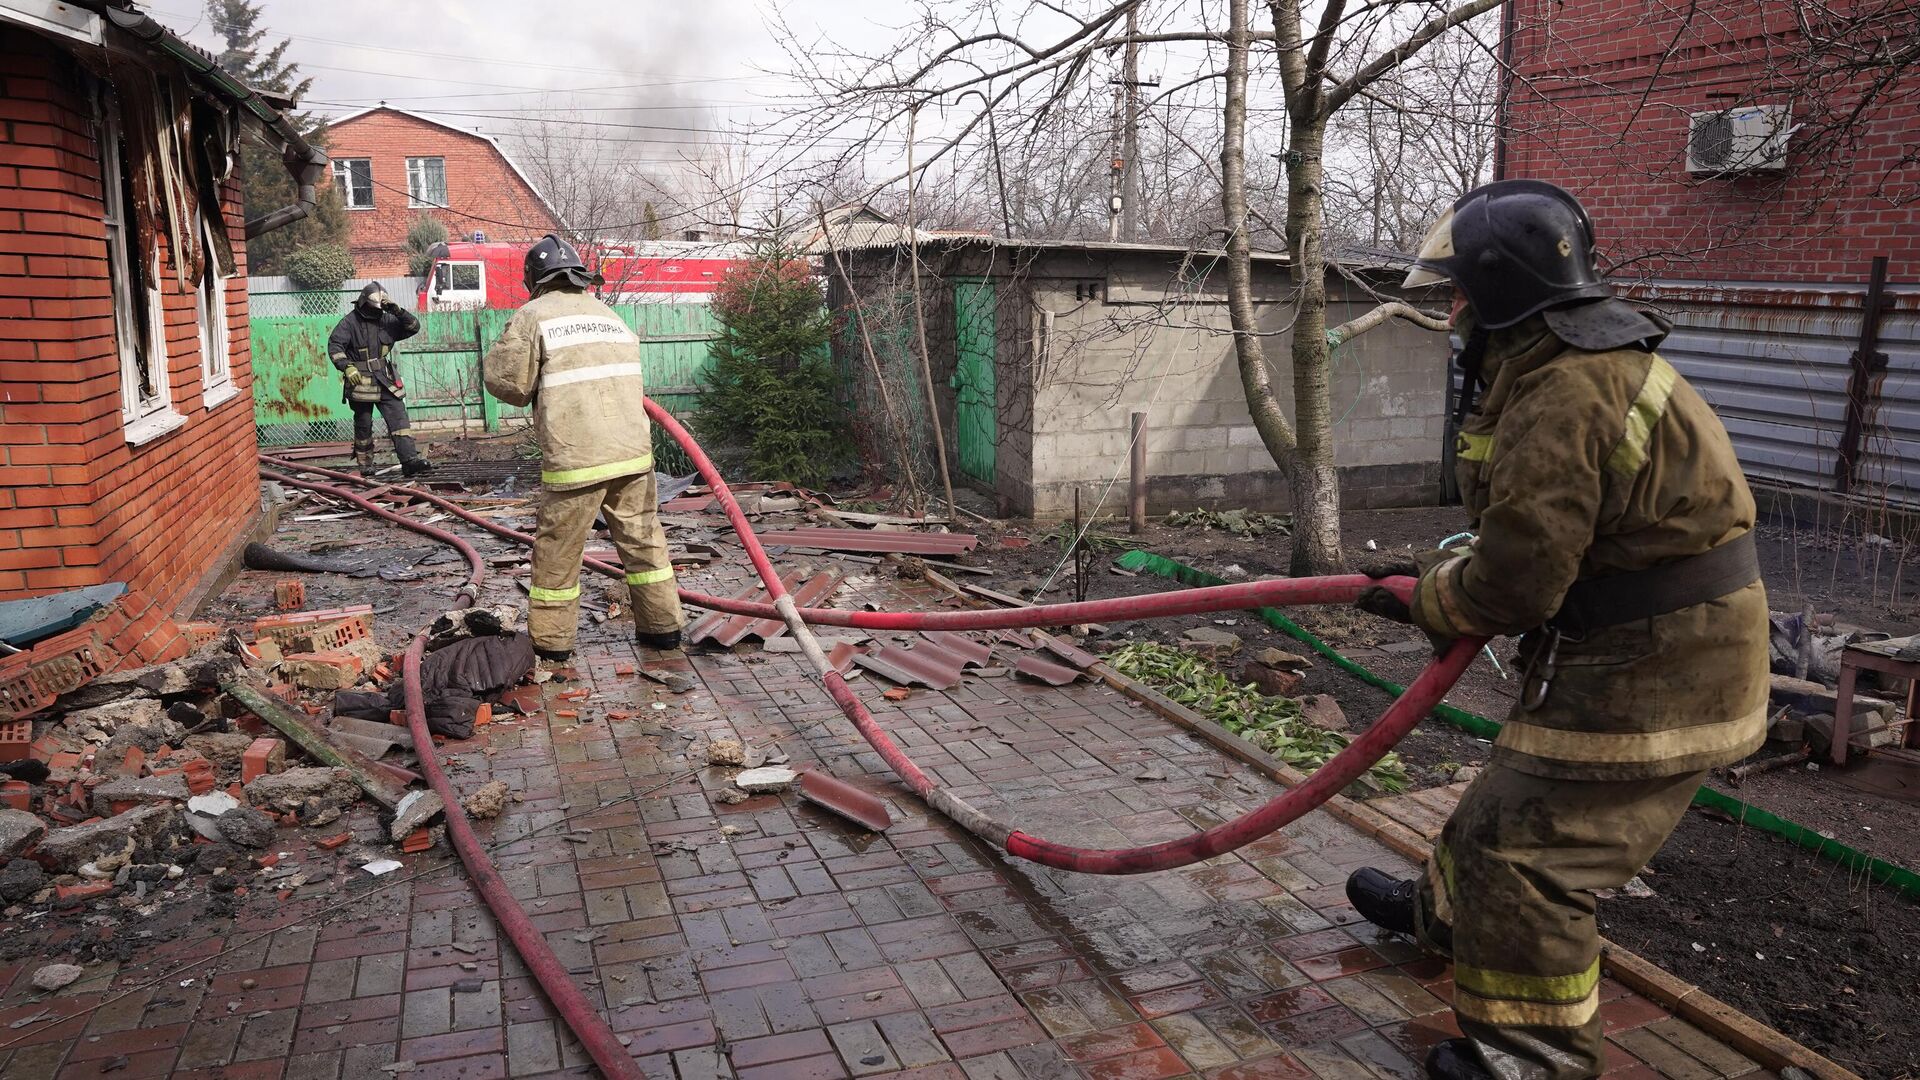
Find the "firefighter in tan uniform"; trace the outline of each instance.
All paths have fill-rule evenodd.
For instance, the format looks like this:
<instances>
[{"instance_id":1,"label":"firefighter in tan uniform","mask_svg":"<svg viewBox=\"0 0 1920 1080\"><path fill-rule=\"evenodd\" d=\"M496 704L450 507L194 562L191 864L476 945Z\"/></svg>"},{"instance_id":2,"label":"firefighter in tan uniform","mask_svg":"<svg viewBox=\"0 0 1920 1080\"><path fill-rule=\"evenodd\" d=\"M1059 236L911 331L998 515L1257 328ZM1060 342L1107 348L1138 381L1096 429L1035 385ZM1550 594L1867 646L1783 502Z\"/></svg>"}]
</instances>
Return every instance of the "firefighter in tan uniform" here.
<instances>
[{"instance_id":1,"label":"firefighter in tan uniform","mask_svg":"<svg viewBox=\"0 0 1920 1080\"><path fill-rule=\"evenodd\" d=\"M1723 426L1693 388L1653 351L1667 327L1615 297L1594 269L1592 224L1574 196L1546 182L1511 179L1469 191L1429 233L1407 285L1453 282L1468 400L1484 384L1478 410L1463 418L1456 444L1460 485L1478 537L1470 546L1369 573L1419 573L1411 609L1380 588L1366 591L1359 606L1421 627L1436 639L1520 634L1525 680L1485 770L1463 795L1419 881L1397 881L1373 868L1355 872L1346 890L1361 915L1454 959L1455 1013L1465 1037L1439 1044L1425 1063L1429 1077L1570 1080L1603 1072L1595 890L1623 886L1666 841L1709 768L1738 760L1763 744L1766 725L1768 609L1753 548L1755 506Z\"/></svg>"},{"instance_id":2,"label":"firefighter in tan uniform","mask_svg":"<svg viewBox=\"0 0 1920 1080\"><path fill-rule=\"evenodd\" d=\"M486 390L512 405L532 404L542 459L543 496L534 544L529 629L538 656L551 662L569 659L576 639L581 555L597 514L604 513L624 567L640 645L665 651L679 647L683 616L664 534L657 515L657 494L637 337L613 311L586 290L598 281L571 245L550 234L528 250L523 277L532 299L516 312L483 363Z\"/></svg>"}]
</instances>

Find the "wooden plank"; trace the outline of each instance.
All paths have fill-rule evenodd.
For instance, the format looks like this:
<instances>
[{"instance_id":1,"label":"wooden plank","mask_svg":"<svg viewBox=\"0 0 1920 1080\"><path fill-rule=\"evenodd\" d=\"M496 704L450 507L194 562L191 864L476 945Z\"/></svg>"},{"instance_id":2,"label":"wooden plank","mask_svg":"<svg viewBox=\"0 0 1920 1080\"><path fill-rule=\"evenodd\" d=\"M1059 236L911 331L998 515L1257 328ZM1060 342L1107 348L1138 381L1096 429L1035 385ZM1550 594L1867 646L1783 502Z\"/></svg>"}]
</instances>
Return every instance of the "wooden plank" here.
<instances>
[{"instance_id":1,"label":"wooden plank","mask_svg":"<svg viewBox=\"0 0 1920 1080\"><path fill-rule=\"evenodd\" d=\"M258 686L246 681L234 680L221 683L221 689L313 757L325 764L346 770L358 786L376 801L391 810L406 795L406 789L363 753L350 747L337 746L303 717Z\"/></svg>"}]
</instances>

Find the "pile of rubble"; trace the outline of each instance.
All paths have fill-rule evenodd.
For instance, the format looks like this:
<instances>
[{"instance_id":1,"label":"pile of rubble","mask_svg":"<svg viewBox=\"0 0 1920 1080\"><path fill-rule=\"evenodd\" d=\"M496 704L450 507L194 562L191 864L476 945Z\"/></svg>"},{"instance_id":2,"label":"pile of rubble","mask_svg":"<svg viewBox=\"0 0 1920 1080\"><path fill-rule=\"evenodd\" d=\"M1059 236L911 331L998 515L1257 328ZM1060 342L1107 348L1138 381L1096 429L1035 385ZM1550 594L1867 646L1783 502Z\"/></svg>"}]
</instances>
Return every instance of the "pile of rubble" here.
<instances>
[{"instance_id":1,"label":"pile of rubble","mask_svg":"<svg viewBox=\"0 0 1920 1080\"><path fill-rule=\"evenodd\" d=\"M241 891L260 873L284 889L300 885L273 879L280 828L342 829L311 841L325 852L362 840L348 855L374 874L391 862L380 849L390 842L411 853L437 843L442 801L405 767L380 760L392 749L412 750L396 668L375 640L370 607L278 614L255 621L251 641L230 630L181 660L101 674L29 717L0 717L15 730L31 724L31 739L0 744L0 904L9 918L42 908L68 909L101 899L137 907L203 873L216 893ZM436 733L467 737L490 718L491 696L531 674L531 648L499 612L452 613L437 624L425 695ZM370 847L341 820L363 798L377 804L384 833ZM510 793L498 783L473 796L475 816L496 816Z\"/></svg>"}]
</instances>

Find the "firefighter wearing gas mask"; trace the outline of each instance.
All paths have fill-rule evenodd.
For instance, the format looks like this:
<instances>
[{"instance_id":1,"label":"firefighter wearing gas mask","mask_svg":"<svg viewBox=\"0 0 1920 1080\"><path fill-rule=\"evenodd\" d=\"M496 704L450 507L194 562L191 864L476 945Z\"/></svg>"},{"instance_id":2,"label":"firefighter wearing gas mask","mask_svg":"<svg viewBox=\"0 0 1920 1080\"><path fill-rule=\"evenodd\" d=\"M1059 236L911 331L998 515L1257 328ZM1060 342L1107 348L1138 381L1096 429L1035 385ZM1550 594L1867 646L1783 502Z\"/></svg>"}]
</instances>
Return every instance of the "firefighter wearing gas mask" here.
<instances>
[{"instance_id":1,"label":"firefighter wearing gas mask","mask_svg":"<svg viewBox=\"0 0 1920 1080\"><path fill-rule=\"evenodd\" d=\"M1352 874L1346 892L1361 915L1454 960L1454 1011L1465 1036L1436 1046L1425 1063L1429 1077L1571 1080L1601 1075L1603 1047L1595 890L1622 886L1640 870L1673 831L1708 769L1746 757L1765 741L1768 692L1768 608L1752 541L1756 507L1724 427L1706 402L1655 350L1669 324L1618 299L1595 270L1593 224L1574 196L1546 182L1508 179L1471 190L1430 230L1405 285L1453 284L1466 387L1455 446L1459 484L1477 538L1469 546L1366 570L1419 576L1410 608L1379 587L1362 595L1361 608L1419 626L1435 639L1520 634L1524 681L1485 769L1462 796L1419 880L1399 881L1371 867Z\"/></svg>"},{"instance_id":2,"label":"firefighter wearing gas mask","mask_svg":"<svg viewBox=\"0 0 1920 1080\"><path fill-rule=\"evenodd\" d=\"M369 282L362 290L351 311L337 324L329 339L329 358L343 376L343 401L350 405L354 418L354 456L363 476L374 472L373 412L379 410L406 477L411 477L431 471L432 465L418 453L404 400L404 385L393 365L393 345L416 334L421 327L416 317L393 302L379 282Z\"/></svg>"},{"instance_id":3,"label":"firefighter wearing gas mask","mask_svg":"<svg viewBox=\"0 0 1920 1080\"><path fill-rule=\"evenodd\" d=\"M570 658L576 639L582 552L597 515L604 515L624 568L639 645L661 651L679 647L683 615L658 509L650 426L645 411L645 389L637 335L587 288L601 283L570 243L550 234L528 249L522 277L532 299L515 313L482 365L486 390L513 406L531 405L541 454L543 492L533 553L529 630L538 656L551 664Z\"/></svg>"}]
</instances>

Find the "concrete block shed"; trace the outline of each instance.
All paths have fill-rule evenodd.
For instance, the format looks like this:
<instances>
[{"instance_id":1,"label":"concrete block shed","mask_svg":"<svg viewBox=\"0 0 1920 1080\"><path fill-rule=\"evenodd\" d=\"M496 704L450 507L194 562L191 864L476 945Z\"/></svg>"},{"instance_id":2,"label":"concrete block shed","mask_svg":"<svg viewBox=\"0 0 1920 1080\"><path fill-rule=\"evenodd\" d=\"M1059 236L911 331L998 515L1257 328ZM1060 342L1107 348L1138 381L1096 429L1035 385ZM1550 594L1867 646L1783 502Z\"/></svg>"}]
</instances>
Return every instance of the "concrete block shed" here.
<instances>
[{"instance_id":1,"label":"concrete block shed","mask_svg":"<svg viewBox=\"0 0 1920 1080\"><path fill-rule=\"evenodd\" d=\"M1226 300L1226 264L1222 253L1159 245L1063 241L1009 241L971 235L923 242L919 262L929 356L954 480L995 495L1002 513L1048 519L1071 514L1075 488L1087 509L1125 513L1131 412L1146 412L1149 513L1204 507L1286 511L1288 488L1251 424L1233 351ZM1344 504L1365 509L1439 503L1449 345L1446 337L1395 320L1335 350L1331 397ZM911 433L921 429L911 259L905 246L876 246L825 257L831 304L842 319L834 355L862 391L862 416L876 396L865 391L881 373ZM1255 253L1254 294L1274 385L1291 419L1291 290L1284 253ZM1330 326L1358 315L1378 303L1367 290L1395 299L1401 270L1368 260L1328 274Z\"/></svg>"}]
</instances>

